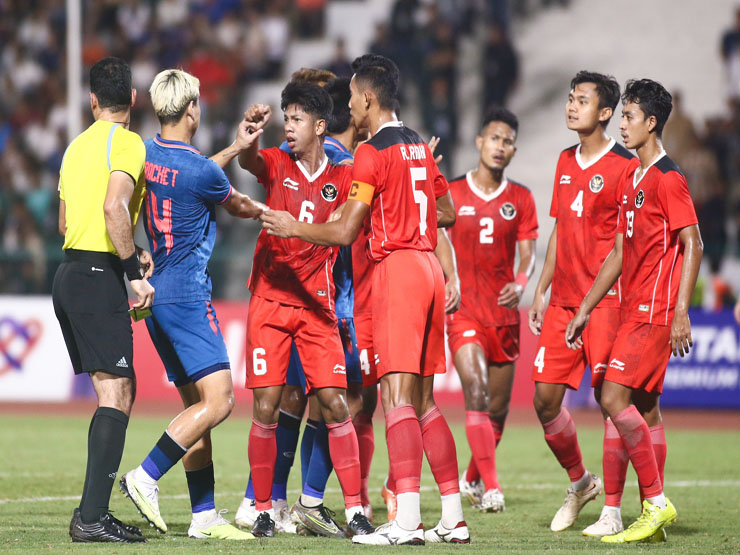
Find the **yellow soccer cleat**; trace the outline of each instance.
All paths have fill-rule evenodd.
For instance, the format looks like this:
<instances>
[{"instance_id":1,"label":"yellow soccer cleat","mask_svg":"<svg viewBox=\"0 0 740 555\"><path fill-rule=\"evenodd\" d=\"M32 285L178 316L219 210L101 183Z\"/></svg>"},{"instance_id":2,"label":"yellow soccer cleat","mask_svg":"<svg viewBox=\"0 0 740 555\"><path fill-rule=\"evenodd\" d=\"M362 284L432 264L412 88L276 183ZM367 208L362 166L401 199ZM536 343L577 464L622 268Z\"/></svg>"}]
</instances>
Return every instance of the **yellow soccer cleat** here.
<instances>
[{"instance_id":1,"label":"yellow soccer cleat","mask_svg":"<svg viewBox=\"0 0 740 555\"><path fill-rule=\"evenodd\" d=\"M645 543L659 543L667 541L667 534L664 527L659 530L654 534L645 540L642 541Z\"/></svg>"},{"instance_id":2,"label":"yellow soccer cleat","mask_svg":"<svg viewBox=\"0 0 740 555\"><path fill-rule=\"evenodd\" d=\"M155 482L153 486L143 481L137 480L136 475L137 470L133 470L125 474L120 480L120 488L123 494L131 500L144 518L157 530L161 533L166 533L167 527L160 514L158 503L158 497L159 489Z\"/></svg>"},{"instance_id":3,"label":"yellow soccer cleat","mask_svg":"<svg viewBox=\"0 0 740 555\"><path fill-rule=\"evenodd\" d=\"M238 529L222 516L223 511L215 514L214 518L207 522L197 522L195 517L191 522L188 532L188 536L192 538L203 539L236 540L252 540L256 538L253 534Z\"/></svg>"},{"instance_id":4,"label":"yellow soccer cleat","mask_svg":"<svg viewBox=\"0 0 740 555\"><path fill-rule=\"evenodd\" d=\"M653 536L658 534L662 528L676 520L677 512L670 500L666 498L666 507L662 509L655 505L650 504L647 500L643 501L643 509L642 513L638 519L624 531L617 534L602 537L601 541L605 543L627 543L647 540ZM657 537L656 541L661 541L661 536Z\"/></svg>"}]
</instances>

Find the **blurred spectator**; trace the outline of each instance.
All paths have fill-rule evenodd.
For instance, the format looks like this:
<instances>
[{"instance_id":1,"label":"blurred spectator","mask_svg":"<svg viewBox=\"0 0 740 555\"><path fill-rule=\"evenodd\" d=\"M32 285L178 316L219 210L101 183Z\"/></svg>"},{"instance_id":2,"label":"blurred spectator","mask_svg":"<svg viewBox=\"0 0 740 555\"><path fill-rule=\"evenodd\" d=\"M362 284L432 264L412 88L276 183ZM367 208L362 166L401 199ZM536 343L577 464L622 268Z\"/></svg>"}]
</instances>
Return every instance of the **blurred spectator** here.
<instances>
[{"instance_id":1,"label":"blurred spectator","mask_svg":"<svg viewBox=\"0 0 740 555\"><path fill-rule=\"evenodd\" d=\"M352 71L351 62L347 56L345 46L345 40L341 37L336 39L335 44L335 50L333 59L327 64L324 64L326 68L338 77L351 77L353 72Z\"/></svg>"},{"instance_id":2,"label":"blurred spectator","mask_svg":"<svg viewBox=\"0 0 740 555\"><path fill-rule=\"evenodd\" d=\"M436 155L444 155L441 164L443 173L451 178L453 148L457 131L457 119L450 94L448 81L439 74L431 83L429 98L424 104L423 118L425 128L432 135L440 138L440 142L435 152Z\"/></svg>"},{"instance_id":3,"label":"blurred spectator","mask_svg":"<svg viewBox=\"0 0 740 555\"><path fill-rule=\"evenodd\" d=\"M324 34L324 26L325 12L327 0L294 0L295 6L297 10L297 27L298 33L301 38L313 38Z\"/></svg>"},{"instance_id":4,"label":"blurred spectator","mask_svg":"<svg viewBox=\"0 0 740 555\"><path fill-rule=\"evenodd\" d=\"M290 32L289 24L285 15L285 3L275 0L269 3L268 11L263 18L262 23L263 32L266 40L266 58L265 79L276 78L282 70L289 42Z\"/></svg>"},{"instance_id":5,"label":"blurred spectator","mask_svg":"<svg viewBox=\"0 0 740 555\"><path fill-rule=\"evenodd\" d=\"M517 55L503 28L497 23L488 24L486 42L483 53L483 83L482 106L483 111L490 105L497 105L506 106L509 97L516 85L519 73L519 64Z\"/></svg>"},{"instance_id":6,"label":"blurred spectator","mask_svg":"<svg viewBox=\"0 0 740 555\"><path fill-rule=\"evenodd\" d=\"M735 10L735 19L734 26L727 30L722 36L720 49L722 58L724 63L727 83L727 94L730 99L740 98L740 7Z\"/></svg>"},{"instance_id":7,"label":"blurred spectator","mask_svg":"<svg viewBox=\"0 0 740 555\"><path fill-rule=\"evenodd\" d=\"M681 167L683 167L686 156L698 145L698 138L691 118L685 113L681 91L674 91L672 95L673 97L673 107L669 118L665 125L663 135L663 141L664 147L674 161Z\"/></svg>"},{"instance_id":8,"label":"blurred spectator","mask_svg":"<svg viewBox=\"0 0 740 555\"><path fill-rule=\"evenodd\" d=\"M370 53L380 55L395 60L397 59L393 44L390 37L387 25L381 21L375 24L375 33L368 49Z\"/></svg>"}]
</instances>

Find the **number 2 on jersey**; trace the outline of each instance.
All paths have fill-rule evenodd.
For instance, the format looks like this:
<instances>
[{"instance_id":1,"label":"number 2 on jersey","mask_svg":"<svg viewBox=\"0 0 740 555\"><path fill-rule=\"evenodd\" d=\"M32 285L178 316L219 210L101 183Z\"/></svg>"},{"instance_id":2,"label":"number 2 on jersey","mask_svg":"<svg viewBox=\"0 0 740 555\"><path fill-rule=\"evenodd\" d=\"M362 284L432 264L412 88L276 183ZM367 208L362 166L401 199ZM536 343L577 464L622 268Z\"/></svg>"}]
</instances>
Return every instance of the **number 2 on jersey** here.
<instances>
[{"instance_id":1,"label":"number 2 on jersey","mask_svg":"<svg viewBox=\"0 0 740 555\"><path fill-rule=\"evenodd\" d=\"M424 191L416 188L417 182L426 180L427 174L425 167L411 167L410 171L414 200L415 203L419 204L420 218L420 235L424 236L426 234L427 226L426 216L427 216L428 199Z\"/></svg>"},{"instance_id":2,"label":"number 2 on jersey","mask_svg":"<svg viewBox=\"0 0 740 555\"><path fill-rule=\"evenodd\" d=\"M480 240L479 238L481 244L493 244L494 240L493 236L494 228L494 222L493 218L489 217L482 217L479 222L482 228L480 232Z\"/></svg>"},{"instance_id":3,"label":"number 2 on jersey","mask_svg":"<svg viewBox=\"0 0 740 555\"><path fill-rule=\"evenodd\" d=\"M569 208L577 213L577 217L582 217L583 207L583 192L581 189L578 193L575 199Z\"/></svg>"}]
</instances>

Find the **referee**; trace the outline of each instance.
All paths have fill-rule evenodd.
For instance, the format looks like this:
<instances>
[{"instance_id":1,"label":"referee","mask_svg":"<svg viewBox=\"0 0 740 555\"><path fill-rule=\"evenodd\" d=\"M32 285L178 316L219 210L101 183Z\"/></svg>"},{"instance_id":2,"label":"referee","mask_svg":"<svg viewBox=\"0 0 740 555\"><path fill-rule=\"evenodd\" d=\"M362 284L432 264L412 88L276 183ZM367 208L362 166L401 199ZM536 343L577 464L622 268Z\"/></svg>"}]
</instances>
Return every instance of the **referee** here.
<instances>
[{"instance_id":1,"label":"referee","mask_svg":"<svg viewBox=\"0 0 740 555\"><path fill-rule=\"evenodd\" d=\"M151 275L153 268L150 254L134 246L133 231L141 206L144 190L145 147L140 137L129 130L130 110L136 100L136 91L131 88L131 71L126 63L116 58L105 58L94 65L90 72L90 103L95 122L69 145L63 158L59 183L59 231L64 237L65 258L55 276L52 293L54 306L75 373L89 373L98 399L98 407L89 426L87 470L79 509L75 509L69 531L72 540L78 542L145 542L138 528L121 523L109 513L109 500L123 451L127 425L135 394L132 327L128 313L128 299L123 277L125 273L138 300L133 307L142 309L151 306L155 290L141 273L142 266Z\"/></svg>"}]
</instances>

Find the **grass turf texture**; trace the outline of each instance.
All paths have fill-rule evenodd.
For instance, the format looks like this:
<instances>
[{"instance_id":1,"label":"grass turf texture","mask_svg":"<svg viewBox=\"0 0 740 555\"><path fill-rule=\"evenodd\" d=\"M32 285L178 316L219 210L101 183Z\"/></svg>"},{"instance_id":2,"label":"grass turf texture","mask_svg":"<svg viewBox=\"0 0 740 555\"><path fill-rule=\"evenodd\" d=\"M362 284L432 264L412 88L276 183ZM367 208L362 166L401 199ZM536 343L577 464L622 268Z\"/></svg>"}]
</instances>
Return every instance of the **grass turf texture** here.
<instances>
[{"instance_id":1,"label":"grass turf texture","mask_svg":"<svg viewBox=\"0 0 740 555\"><path fill-rule=\"evenodd\" d=\"M549 522L563 499L568 484L567 477L547 448L540 428L528 426L508 426L497 454L499 475L506 497L507 511L501 514L481 514L462 501L473 542L471 546L427 545L436 552L527 552L616 551L725 552L740 552L740 474L736 468L740 455L740 431L687 431L668 429L667 493L678 509L678 521L668 529L668 544L655 545L608 546L579 532L598 518L603 496L586 506L575 526L561 533L550 533ZM145 545L72 544L67 532L73 508L79 503L86 457L87 416L0 416L0 551L121 553L128 552L166 553L173 552L236 552L245 550L276 553L303 552L345 552L379 548L354 546L348 541L281 534L271 540L236 542L194 540L187 537L190 509L184 473L180 464L160 481L160 508L170 530L163 536L145 524L129 500L119 493L117 479L110 507L118 518L141 527L149 541ZM230 509L225 516L232 521L241 500L248 476L247 441L250 420L232 417L213 432L217 509ZM157 440L170 419L134 415L128 430L126 447L119 475L137 466ZM376 419L376 448L371 477L371 495L376 524L385 522L385 509L378 494L388 466L381 418ZM436 525L440 515L439 497L426 461L422 478L422 514L426 528ZM587 467L601 476L601 428L580 427L578 433ZM638 516L639 500L634 473L630 468L624 497L623 516L626 526ZM467 463L469 452L463 425L453 424L461 468ZM334 475L328 484L327 505L343 517L341 495ZM296 459L289 484L289 504L296 500L300 481L300 463Z\"/></svg>"}]
</instances>

